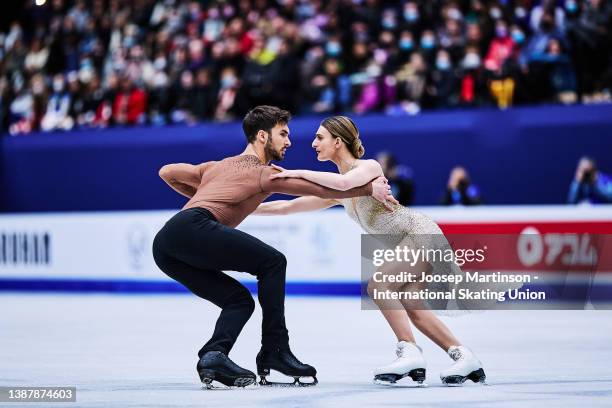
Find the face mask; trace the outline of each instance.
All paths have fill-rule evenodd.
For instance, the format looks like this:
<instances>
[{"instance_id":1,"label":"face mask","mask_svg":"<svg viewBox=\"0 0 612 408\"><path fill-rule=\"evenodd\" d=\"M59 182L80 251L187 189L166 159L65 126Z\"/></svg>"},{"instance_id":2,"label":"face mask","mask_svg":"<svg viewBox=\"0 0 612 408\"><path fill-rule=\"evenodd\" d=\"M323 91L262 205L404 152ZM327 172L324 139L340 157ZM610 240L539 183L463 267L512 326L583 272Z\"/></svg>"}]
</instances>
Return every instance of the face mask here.
<instances>
[{"instance_id":1,"label":"face mask","mask_svg":"<svg viewBox=\"0 0 612 408\"><path fill-rule=\"evenodd\" d=\"M165 58L159 57L157 58L156 58L153 65L156 70L161 70L165 69L166 65L166 61Z\"/></svg>"},{"instance_id":2,"label":"face mask","mask_svg":"<svg viewBox=\"0 0 612 408\"><path fill-rule=\"evenodd\" d=\"M431 49L434 47L435 43L434 39L431 37L425 37L421 39L421 47L425 49Z\"/></svg>"},{"instance_id":3,"label":"face mask","mask_svg":"<svg viewBox=\"0 0 612 408\"><path fill-rule=\"evenodd\" d=\"M220 14L218 9L211 9L210 11L209 9L208 17L211 19L218 19Z\"/></svg>"},{"instance_id":4,"label":"face mask","mask_svg":"<svg viewBox=\"0 0 612 408\"><path fill-rule=\"evenodd\" d=\"M407 51L412 49L414 45L412 40L410 39L404 38L406 39L401 39L399 45L401 50Z\"/></svg>"},{"instance_id":5,"label":"face mask","mask_svg":"<svg viewBox=\"0 0 612 408\"><path fill-rule=\"evenodd\" d=\"M480 58L478 54L474 53L468 53L465 57L463 62L463 66L468 69L471 69L476 68L480 66Z\"/></svg>"},{"instance_id":6,"label":"face mask","mask_svg":"<svg viewBox=\"0 0 612 408\"><path fill-rule=\"evenodd\" d=\"M507 28L503 27L499 27L497 28L496 29L496 33L497 37L502 38L506 37L507 35Z\"/></svg>"},{"instance_id":7,"label":"face mask","mask_svg":"<svg viewBox=\"0 0 612 408\"><path fill-rule=\"evenodd\" d=\"M38 82L38 81L34 83L32 87L32 91L35 95L39 95L43 93L44 89L44 85L42 82Z\"/></svg>"},{"instance_id":8,"label":"face mask","mask_svg":"<svg viewBox=\"0 0 612 408\"><path fill-rule=\"evenodd\" d=\"M233 76L224 76L221 80L221 82L222 88L226 88L225 89L233 87L236 83L237 82L235 77Z\"/></svg>"},{"instance_id":9,"label":"face mask","mask_svg":"<svg viewBox=\"0 0 612 408\"><path fill-rule=\"evenodd\" d=\"M403 14L406 21L411 22L417 21L419 18L419 14L417 10L411 9L406 9Z\"/></svg>"},{"instance_id":10,"label":"face mask","mask_svg":"<svg viewBox=\"0 0 612 408\"><path fill-rule=\"evenodd\" d=\"M498 8L493 8L491 9L490 10L490 16L494 19L498 19L500 18L502 14L500 9Z\"/></svg>"},{"instance_id":11,"label":"face mask","mask_svg":"<svg viewBox=\"0 0 612 408\"><path fill-rule=\"evenodd\" d=\"M450 68L450 62L448 59L444 58L438 58L436 61L436 67L440 70L446 70Z\"/></svg>"},{"instance_id":12,"label":"face mask","mask_svg":"<svg viewBox=\"0 0 612 408\"><path fill-rule=\"evenodd\" d=\"M80 66L82 69L91 68L93 67L93 62L89 59L88 58L81 61L81 65Z\"/></svg>"},{"instance_id":13,"label":"face mask","mask_svg":"<svg viewBox=\"0 0 612 408\"><path fill-rule=\"evenodd\" d=\"M55 92L59 92L63 91L64 86L64 82L61 80L54 80L53 83L53 89Z\"/></svg>"},{"instance_id":14,"label":"face mask","mask_svg":"<svg viewBox=\"0 0 612 408\"><path fill-rule=\"evenodd\" d=\"M130 48L135 44L134 38L130 36L124 38L123 45L124 47L129 49Z\"/></svg>"},{"instance_id":15,"label":"face mask","mask_svg":"<svg viewBox=\"0 0 612 408\"><path fill-rule=\"evenodd\" d=\"M374 53L374 60L377 64L382 65L386 62L387 58L387 54L384 50L377 49Z\"/></svg>"},{"instance_id":16,"label":"face mask","mask_svg":"<svg viewBox=\"0 0 612 408\"><path fill-rule=\"evenodd\" d=\"M523 32L518 30L516 30L512 32L512 38L514 41L515 42L519 44L523 43L525 39L525 36Z\"/></svg>"},{"instance_id":17,"label":"face mask","mask_svg":"<svg viewBox=\"0 0 612 408\"><path fill-rule=\"evenodd\" d=\"M232 17L234 14L234 10L233 6L229 5L228 5L223 8L223 13L224 17L228 19Z\"/></svg>"},{"instance_id":18,"label":"face mask","mask_svg":"<svg viewBox=\"0 0 612 408\"><path fill-rule=\"evenodd\" d=\"M167 76L163 73L156 73L153 80L154 86L155 87L159 88L164 87L167 85L168 80Z\"/></svg>"},{"instance_id":19,"label":"face mask","mask_svg":"<svg viewBox=\"0 0 612 408\"><path fill-rule=\"evenodd\" d=\"M573 0L569 0L565 2L565 7L568 12L572 13L576 12L578 8L577 3Z\"/></svg>"},{"instance_id":20,"label":"face mask","mask_svg":"<svg viewBox=\"0 0 612 408\"><path fill-rule=\"evenodd\" d=\"M328 42L326 45L326 53L331 56L337 56L341 53L342 49L339 43L335 42Z\"/></svg>"},{"instance_id":21,"label":"face mask","mask_svg":"<svg viewBox=\"0 0 612 408\"><path fill-rule=\"evenodd\" d=\"M457 9L454 8L449 10L447 14L450 19L459 20L463 19L461 18L463 17L461 12Z\"/></svg>"},{"instance_id":22,"label":"face mask","mask_svg":"<svg viewBox=\"0 0 612 408\"><path fill-rule=\"evenodd\" d=\"M368 42L369 40L368 33L366 32L358 32L355 36L356 40L359 42Z\"/></svg>"},{"instance_id":23,"label":"face mask","mask_svg":"<svg viewBox=\"0 0 612 408\"><path fill-rule=\"evenodd\" d=\"M382 20L382 25L385 29L389 29L391 30L395 28L396 26L395 20L392 18L386 18Z\"/></svg>"},{"instance_id":24,"label":"face mask","mask_svg":"<svg viewBox=\"0 0 612 408\"><path fill-rule=\"evenodd\" d=\"M199 18L200 12L198 8L196 7L195 7L190 10L190 15L192 20L196 20Z\"/></svg>"},{"instance_id":25,"label":"face mask","mask_svg":"<svg viewBox=\"0 0 612 408\"><path fill-rule=\"evenodd\" d=\"M515 10L515 15L518 19L522 19L526 17L527 15L527 14L526 10L522 7L517 7Z\"/></svg>"}]
</instances>

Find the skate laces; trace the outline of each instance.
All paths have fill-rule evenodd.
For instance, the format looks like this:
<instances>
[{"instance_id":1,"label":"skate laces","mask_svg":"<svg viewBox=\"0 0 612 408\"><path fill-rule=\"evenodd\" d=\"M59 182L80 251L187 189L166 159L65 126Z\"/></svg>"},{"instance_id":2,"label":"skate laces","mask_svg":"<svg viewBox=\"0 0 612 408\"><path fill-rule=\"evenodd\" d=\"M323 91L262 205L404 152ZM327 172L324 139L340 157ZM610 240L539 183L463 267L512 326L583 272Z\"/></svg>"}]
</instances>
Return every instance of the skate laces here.
<instances>
[{"instance_id":1,"label":"skate laces","mask_svg":"<svg viewBox=\"0 0 612 408\"><path fill-rule=\"evenodd\" d=\"M421 350L419 346L414 343L402 341L397 344L396 349L396 356L399 358L404 357L411 345L415 346L417 349Z\"/></svg>"},{"instance_id":2,"label":"skate laces","mask_svg":"<svg viewBox=\"0 0 612 408\"><path fill-rule=\"evenodd\" d=\"M448 351L449 356L455 361L457 361L463 357L463 354L459 347L456 347Z\"/></svg>"}]
</instances>

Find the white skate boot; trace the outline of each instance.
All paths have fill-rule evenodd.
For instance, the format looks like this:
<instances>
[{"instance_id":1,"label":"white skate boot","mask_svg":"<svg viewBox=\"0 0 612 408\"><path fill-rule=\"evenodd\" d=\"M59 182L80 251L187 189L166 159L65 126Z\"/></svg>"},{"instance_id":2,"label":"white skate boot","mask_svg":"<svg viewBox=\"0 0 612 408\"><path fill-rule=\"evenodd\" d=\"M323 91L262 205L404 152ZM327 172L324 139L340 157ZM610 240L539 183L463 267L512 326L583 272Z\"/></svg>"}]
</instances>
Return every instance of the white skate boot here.
<instances>
[{"instance_id":1,"label":"white skate boot","mask_svg":"<svg viewBox=\"0 0 612 408\"><path fill-rule=\"evenodd\" d=\"M451 367L441 372L440 376L443 383L449 385L461 385L468 379L469 379L476 383L485 383L486 377L485 373L482 367L482 363L477 359L473 352L464 346L453 346L448 349L447 353L455 362Z\"/></svg>"},{"instance_id":2,"label":"white skate boot","mask_svg":"<svg viewBox=\"0 0 612 408\"><path fill-rule=\"evenodd\" d=\"M397 345L396 353L398 358L390 364L378 368L374 370L374 381L383 384L392 384L405 377L409 377L420 385L426 379L426 362L424 358L420 347L413 343L404 341L400 341Z\"/></svg>"}]
</instances>

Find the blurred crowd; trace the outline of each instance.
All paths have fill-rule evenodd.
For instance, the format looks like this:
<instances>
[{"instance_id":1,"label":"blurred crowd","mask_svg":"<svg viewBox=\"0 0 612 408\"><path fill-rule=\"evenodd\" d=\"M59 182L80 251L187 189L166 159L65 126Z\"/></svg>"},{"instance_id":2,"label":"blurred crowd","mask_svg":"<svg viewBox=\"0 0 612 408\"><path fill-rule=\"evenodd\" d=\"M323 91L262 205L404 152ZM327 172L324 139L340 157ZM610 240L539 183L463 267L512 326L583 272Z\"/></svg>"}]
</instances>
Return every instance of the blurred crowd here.
<instances>
[{"instance_id":1,"label":"blurred crowd","mask_svg":"<svg viewBox=\"0 0 612 408\"><path fill-rule=\"evenodd\" d=\"M75 128L143 124L192 123L205 120L224 121L242 117L248 108L262 103L280 106L296 114L385 112L391 115L412 115L424 109L551 103L591 103L610 100L612 85L612 0L424 0L420 1L348 0L251 0L219 1L170 0L25 0L19 17L0 34L0 126L12 134Z\"/></svg>"}]
</instances>

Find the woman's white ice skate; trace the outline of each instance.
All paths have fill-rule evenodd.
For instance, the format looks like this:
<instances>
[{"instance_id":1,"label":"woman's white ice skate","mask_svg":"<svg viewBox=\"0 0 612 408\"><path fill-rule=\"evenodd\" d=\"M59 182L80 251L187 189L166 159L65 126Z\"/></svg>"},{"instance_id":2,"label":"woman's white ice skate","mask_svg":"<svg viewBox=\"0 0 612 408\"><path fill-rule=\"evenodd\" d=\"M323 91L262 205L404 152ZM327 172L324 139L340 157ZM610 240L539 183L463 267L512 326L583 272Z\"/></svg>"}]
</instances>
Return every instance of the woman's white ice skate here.
<instances>
[{"instance_id":1,"label":"woman's white ice skate","mask_svg":"<svg viewBox=\"0 0 612 408\"><path fill-rule=\"evenodd\" d=\"M440 376L443 383L449 385L461 385L468 379L472 380L473 382L485 384L486 376L481 363L476 357L473 352L464 346L451 346L447 352L450 357L455 361L451 367L443 371Z\"/></svg>"},{"instance_id":2,"label":"woman's white ice skate","mask_svg":"<svg viewBox=\"0 0 612 408\"><path fill-rule=\"evenodd\" d=\"M426 362L424 358L420 347L413 343L404 341L400 341L397 345L396 353L398 358L390 364L378 368L374 370L374 382L381 384L393 384L405 377L409 377L420 385L423 384L426 377Z\"/></svg>"}]
</instances>

